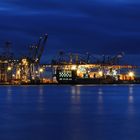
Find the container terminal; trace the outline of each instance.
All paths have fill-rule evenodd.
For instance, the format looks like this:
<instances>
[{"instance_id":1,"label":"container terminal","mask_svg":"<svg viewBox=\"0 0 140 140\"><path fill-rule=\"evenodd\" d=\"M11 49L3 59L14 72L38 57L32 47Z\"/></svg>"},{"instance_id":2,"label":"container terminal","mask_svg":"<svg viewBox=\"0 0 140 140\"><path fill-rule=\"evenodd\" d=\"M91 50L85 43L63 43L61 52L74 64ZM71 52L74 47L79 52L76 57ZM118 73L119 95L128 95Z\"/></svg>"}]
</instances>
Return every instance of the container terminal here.
<instances>
[{"instance_id":1,"label":"container terminal","mask_svg":"<svg viewBox=\"0 0 140 140\"><path fill-rule=\"evenodd\" d=\"M140 78L136 75L135 71L140 67L135 65L121 64L120 62L124 54L122 53L118 54L114 56L104 55L95 55L93 56L88 53L82 56L82 55L71 53L66 55L62 50L59 54L58 57L54 59L48 64L42 64L40 61L45 48L47 42L48 36L46 33L43 37L40 37L36 44L32 45L28 47L29 52L28 55L21 56L17 58L10 51L11 46L11 42L5 42L5 48L4 52L0 54L0 84L8 85L33 84L119 84L140 83Z\"/></svg>"}]
</instances>

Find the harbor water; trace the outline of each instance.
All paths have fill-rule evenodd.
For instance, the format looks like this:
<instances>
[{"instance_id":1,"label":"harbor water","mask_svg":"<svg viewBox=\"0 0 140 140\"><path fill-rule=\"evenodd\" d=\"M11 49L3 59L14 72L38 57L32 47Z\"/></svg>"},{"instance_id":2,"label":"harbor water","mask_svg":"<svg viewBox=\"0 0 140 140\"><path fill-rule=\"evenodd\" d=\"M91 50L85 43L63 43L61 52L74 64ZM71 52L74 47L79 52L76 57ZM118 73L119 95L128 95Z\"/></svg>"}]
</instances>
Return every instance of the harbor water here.
<instances>
[{"instance_id":1,"label":"harbor water","mask_svg":"<svg viewBox=\"0 0 140 140\"><path fill-rule=\"evenodd\" d=\"M51 85L45 86L0 86L0 140L132 140L136 140L140 135L140 85L89 85L84 86L80 85L74 86L67 85L63 86Z\"/></svg>"}]
</instances>

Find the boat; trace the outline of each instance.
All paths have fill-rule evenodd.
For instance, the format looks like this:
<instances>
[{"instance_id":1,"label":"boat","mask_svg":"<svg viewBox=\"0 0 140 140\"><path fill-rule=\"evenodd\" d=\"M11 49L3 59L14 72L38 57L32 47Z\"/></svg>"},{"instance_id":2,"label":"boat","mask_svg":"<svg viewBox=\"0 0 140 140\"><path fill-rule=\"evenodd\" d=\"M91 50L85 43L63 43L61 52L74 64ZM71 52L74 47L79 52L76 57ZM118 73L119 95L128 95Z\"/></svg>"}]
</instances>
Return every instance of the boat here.
<instances>
[{"instance_id":1,"label":"boat","mask_svg":"<svg viewBox=\"0 0 140 140\"><path fill-rule=\"evenodd\" d=\"M58 68L57 67L56 74L55 74L58 84L131 84L140 83L140 78L136 77L135 72L131 70L137 67L127 65L129 66L123 65L111 65L105 66L93 65L86 64L88 65L72 65L62 66ZM121 70L124 69L125 69L125 74L123 71L121 74Z\"/></svg>"}]
</instances>

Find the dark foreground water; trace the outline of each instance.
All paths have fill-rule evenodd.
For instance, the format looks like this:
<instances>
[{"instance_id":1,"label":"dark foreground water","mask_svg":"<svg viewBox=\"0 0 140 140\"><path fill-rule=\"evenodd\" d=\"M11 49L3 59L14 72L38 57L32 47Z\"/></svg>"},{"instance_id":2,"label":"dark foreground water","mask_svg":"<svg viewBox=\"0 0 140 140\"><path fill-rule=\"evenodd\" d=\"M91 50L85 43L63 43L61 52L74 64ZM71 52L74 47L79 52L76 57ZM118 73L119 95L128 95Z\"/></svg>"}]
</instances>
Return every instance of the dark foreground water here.
<instances>
[{"instance_id":1,"label":"dark foreground water","mask_svg":"<svg viewBox=\"0 0 140 140\"><path fill-rule=\"evenodd\" d=\"M107 85L109 86L18 86L0 86L0 140L139 140L140 138L140 85L123 85L119 86L111 85L113 86Z\"/></svg>"}]
</instances>

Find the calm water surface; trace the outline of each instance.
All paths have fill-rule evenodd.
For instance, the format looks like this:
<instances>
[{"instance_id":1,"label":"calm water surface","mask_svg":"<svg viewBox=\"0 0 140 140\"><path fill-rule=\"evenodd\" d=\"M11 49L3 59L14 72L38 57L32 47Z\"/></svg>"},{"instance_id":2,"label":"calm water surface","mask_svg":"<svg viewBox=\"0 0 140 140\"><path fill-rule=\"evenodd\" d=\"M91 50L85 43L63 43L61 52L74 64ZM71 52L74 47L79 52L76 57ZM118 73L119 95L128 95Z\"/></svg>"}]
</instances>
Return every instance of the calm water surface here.
<instances>
[{"instance_id":1,"label":"calm water surface","mask_svg":"<svg viewBox=\"0 0 140 140\"><path fill-rule=\"evenodd\" d=\"M105 86L0 86L0 140L135 140L140 139L140 85L123 85L119 86L115 85L107 85Z\"/></svg>"}]
</instances>

